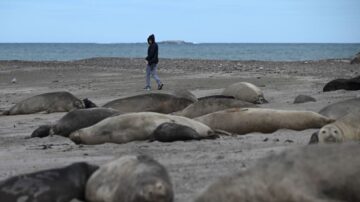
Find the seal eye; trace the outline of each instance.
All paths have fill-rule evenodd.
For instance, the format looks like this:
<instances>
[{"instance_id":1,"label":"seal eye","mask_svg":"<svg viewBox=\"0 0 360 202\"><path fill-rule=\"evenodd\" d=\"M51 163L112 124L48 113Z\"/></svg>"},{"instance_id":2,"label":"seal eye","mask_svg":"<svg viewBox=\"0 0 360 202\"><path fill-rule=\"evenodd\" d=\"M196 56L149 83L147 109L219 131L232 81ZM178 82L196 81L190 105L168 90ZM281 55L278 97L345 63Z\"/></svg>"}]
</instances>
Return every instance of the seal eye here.
<instances>
[{"instance_id":1,"label":"seal eye","mask_svg":"<svg viewBox=\"0 0 360 202\"><path fill-rule=\"evenodd\" d=\"M336 134L338 134L338 131L336 130L333 132Z\"/></svg>"},{"instance_id":2,"label":"seal eye","mask_svg":"<svg viewBox=\"0 0 360 202\"><path fill-rule=\"evenodd\" d=\"M325 134L327 132L323 130L322 133L323 134Z\"/></svg>"}]
</instances>

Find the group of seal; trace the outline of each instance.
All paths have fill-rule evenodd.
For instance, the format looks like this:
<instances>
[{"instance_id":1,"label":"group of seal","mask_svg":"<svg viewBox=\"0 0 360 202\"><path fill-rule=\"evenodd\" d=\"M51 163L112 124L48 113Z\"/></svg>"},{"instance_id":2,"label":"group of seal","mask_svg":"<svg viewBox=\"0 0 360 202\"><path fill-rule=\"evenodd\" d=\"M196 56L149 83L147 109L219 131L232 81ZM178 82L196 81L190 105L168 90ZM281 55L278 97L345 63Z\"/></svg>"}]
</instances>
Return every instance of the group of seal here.
<instances>
[{"instance_id":1,"label":"group of seal","mask_svg":"<svg viewBox=\"0 0 360 202\"><path fill-rule=\"evenodd\" d=\"M66 167L41 171L33 173L15 176L0 182L0 200L6 202L48 202L52 201L61 202L68 202L74 199L91 202L97 202L101 201L112 202L138 202L142 201L147 202L173 202L174 198L174 194L171 180L165 167L149 156L143 155L128 155L119 158L101 166L94 165L83 162L79 163L74 163Z\"/></svg>"},{"instance_id":2,"label":"group of seal","mask_svg":"<svg viewBox=\"0 0 360 202\"><path fill-rule=\"evenodd\" d=\"M0 183L0 200L4 202L48 202L52 201L61 202L68 202L74 199L85 200L85 187L88 179L98 168L98 166L85 163L84 161L80 163L75 163L65 167L41 171L12 177L1 182Z\"/></svg>"},{"instance_id":3,"label":"group of seal","mask_svg":"<svg viewBox=\"0 0 360 202\"><path fill-rule=\"evenodd\" d=\"M256 165L240 173L222 178L210 186L196 198L195 202L217 202L221 201L232 202L246 201L257 202L285 202L336 201L349 202L360 201L360 180L359 176L360 158L356 157L360 154L360 148L358 144L334 144L330 145L306 146L305 147L286 151L280 154L267 157L258 161Z\"/></svg>"},{"instance_id":4,"label":"group of seal","mask_svg":"<svg viewBox=\"0 0 360 202\"><path fill-rule=\"evenodd\" d=\"M4 111L2 115L9 115L28 114L42 112L50 113L57 112L66 112L70 111L74 109L79 109L95 107L97 106L88 99L81 100L70 93L65 91L60 92L54 92L46 93L34 96L26 99L16 104L8 110Z\"/></svg>"}]
</instances>

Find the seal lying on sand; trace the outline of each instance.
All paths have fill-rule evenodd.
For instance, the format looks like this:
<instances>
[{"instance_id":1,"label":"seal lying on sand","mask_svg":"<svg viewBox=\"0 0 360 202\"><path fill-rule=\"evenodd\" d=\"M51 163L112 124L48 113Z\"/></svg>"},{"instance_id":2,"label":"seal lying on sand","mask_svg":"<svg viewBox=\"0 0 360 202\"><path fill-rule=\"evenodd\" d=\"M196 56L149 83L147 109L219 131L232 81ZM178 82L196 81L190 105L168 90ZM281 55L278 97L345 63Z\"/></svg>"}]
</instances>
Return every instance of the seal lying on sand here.
<instances>
[{"instance_id":1,"label":"seal lying on sand","mask_svg":"<svg viewBox=\"0 0 360 202\"><path fill-rule=\"evenodd\" d=\"M172 202L174 197L172 185L170 178L164 166L163 166L153 159L144 155L140 155L138 156L124 156L116 160L110 162L100 167L89 179L86 186L86 201L91 202L98 202L102 201L111 202L142 202L140 201L149 202Z\"/></svg>"},{"instance_id":2,"label":"seal lying on sand","mask_svg":"<svg viewBox=\"0 0 360 202\"><path fill-rule=\"evenodd\" d=\"M324 86L323 91L325 92L329 91L333 91L342 89L347 90L360 90L360 76L357 77L349 79L336 79L329 82Z\"/></svg>"},{"instance_id":3,"label":"seal lying on sand","mask_svg":"<svg viewBox=\"0 0 360 202\"><path fill-rule=\"evenodd\" d=\"M184 116L190 118L198 117L207 114L225 109L239 107L239 108L246 107L246 108L257 107L256 105L245 101L235 99L223 98L212 98L202 99L195 103L191 104L184 109L180 111L172 113L175 115L182 116Z\"/></svg>"},{"instance_id":4,"label":"seal lying on sand","mask_svg":"<svg viewBox=\"0 0 360 202\"><path fill-rule=\"evenodd\" d=\"M90 100L86 99L85 101L80 100L69 92L53 92L49 93L46 93L34 96L26 99L18 103L12 107L8 110L3 112L3 115L9 115L28 114L42 112L44 111L48 113L57 112L65 112L70 111L74 109L80 109L85 108L84 102L87 103L88 106L92 106L94 104Z\"/></svg>"},{"instance_id":5,"label":"seal lying on sand","mask_svg":"<svg viewBox=\"0 0 360 202\"><path fill-rule=\"evenodd\" d=\"M337 120L336 122L326 125L323 127L317 132L312 135L309 143L318 143L316 142L325 143L331 143L349 141L359 141L360 139L360 112L353 112L355 113L350 113Z\"/></svg>"},{"instance_id":6,"label":"seal lying on sand","mask_svg":"<svg viewBox=\"0 0 360 202\"><path fill-rule=\"evenodd\" d=\"M330 145L316 145L291 150L259 160L256 165L244 171L231 176L222 178L207 188L194 202L217 202L221 201L232 202L248 201L255 202L331 202L349 202L360 201L360 180L359 175L360 159L358 156L360 152L360 148L358 144L334 144Z\"/></svg>"},{"instance_id":7,"label":"seal lying on sand","mask_svg":"<svg viewBox=\"0 0 360 202\"><path fill-rule=\"evenodd\" d=\"M297 104L309 102L316 102L316 99L310 96L304 95L298 95L294 100L294 102L292 103Z\"/></svg>"},{"instance_id":8,"label":"seal lying on sand","mask_svg":"<svg viewBox=\"0 0 360 202\"><path fill-rule=\"evenodd\" d=\"M122 113L137 112L152 112L165 113L165 114L181 110L193 102L193 101L185 98L181 98L173 95L168 94L156 93L150 93L148 94L143 94L125 98L117 99L103 105L103 107L112 108L118 110Z\"/></svg>"},{"instance_id":9,"label":"seal lying on sand","mask_svg":"<svg viewBox=\"0 0 360 202\"><path fill-rule=\"evenodd\" d=\"M263 93L258 87L253 84L246 82L239 82L231 85L224 89L224 90L222 94L228 96L233 96L237 99L245 101L256 104L268 103L266 99L264 97Z\"/></svg>"},{"instance_id":10,"label":"seal lying on sand","mask_svg":"<svg viewBox=\"0 0 360 202\"><path fill-rule=\"evenodd\" d=\"M100 144L108 142L111 143L125 143L133 141L146 140L153 139L151 135L159 125L166 122L175 123L187 126L195 130L202 137L212 136L214 133L209 127L204 124L185 117L163 114L152 112L140 112L136 113L129 113L107 118L92 126L78 130L70 134L70 139L76 143L81 144Z\"/></svg>"},{"instance_id":11,"label":"seal lying on sand","mask_svg":"<svg viewBox=\"0 0 360 202\"><path fill-rule=\"evenodd\" d=\"M218 129L224 130L228 132L239 134L245 134L253 132L271 133L279 129L303 130L313 128L319 128L334 121L334 120L323 116L314 112L306 111L300 111L280 110L257 108L233 108L208 114L200 117L194 118L194 120L201 122L213 129L213 130Z\"/></svg>"},{"instance_id":12,"label":"seal lying on sand","mask_svg":"<svg viewBox=\"0 0 360 202\"><path fill-rule=\"evenodd\" d=\"M219 136L215 134L206 136L202 136L197 132L193 129L187 126L174 123L163 123L157 127L151 136L152 136L153 140L156 140L162 142L184 141L191 140L212 139L218 138Z\"/></svg>"},{"instance_id":13,"label":"seal lying on sand","mask_svg":"<svg viewBox=\"0 0 360 202\"><path fill-rule=\"evenodd\" d=\"M75 198L81 200L85 200L85 192L86 182L93 172L97 170L99 166L92 165L85 163L75 163L66 167L57 169L46 170L12 177L4 181L0 182L0 200L6 202L48 202L52 201L61 202L68 202Z\"/></svg>"},{"instance_id":14,"label":"seal lying on sand","mask_svg":"<svg viewBox=\"0 0 360 202\"><path fill-rule=\"evenodd\" d=\"M327 106L320 110L319 113L330 118L337 119L341 118L342 117L351 112L355 112L360 111L360 98L353 98L355 99L350 99L338 102Z\"/></svg>"},{"instance_id":15,"label":"seal lying on sand","mask_svg":"<svg viewBox=\"0 0 360 202\"><path fill-rule=\"evenodd\" d=\"M43 125L36 129L31 135L31 137L45 137L49 135L58 135L68 137L70 133L79 129L87 127L93 125L106 118L120 113L117 110L105 108L93 108L91 109L77 109L69 112L54 124L52 125Z\"/></svg>"}]
</instances>

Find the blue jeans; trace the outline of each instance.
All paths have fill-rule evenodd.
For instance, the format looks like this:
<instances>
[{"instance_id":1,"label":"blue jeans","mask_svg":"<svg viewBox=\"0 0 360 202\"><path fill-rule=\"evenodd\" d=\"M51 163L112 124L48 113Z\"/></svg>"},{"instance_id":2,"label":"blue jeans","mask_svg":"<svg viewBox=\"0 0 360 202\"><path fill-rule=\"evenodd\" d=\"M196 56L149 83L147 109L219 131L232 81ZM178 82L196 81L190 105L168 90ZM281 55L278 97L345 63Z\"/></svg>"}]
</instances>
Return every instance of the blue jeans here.
<instances>
[{"instance_id":1,"label":"blue jeans","mask_svg":"<svg viewBox=\"0 0 360 202\"><path fill-rule=\"evenodd\" d=\"M146 70L146 87L151 87L150 80L150 78L151 74L156 81L159 86L161 83L160 79L157 74L157 65L153 66L153 67L152 69L150 65L147 65Z\"/></svg>"}]
</instances>

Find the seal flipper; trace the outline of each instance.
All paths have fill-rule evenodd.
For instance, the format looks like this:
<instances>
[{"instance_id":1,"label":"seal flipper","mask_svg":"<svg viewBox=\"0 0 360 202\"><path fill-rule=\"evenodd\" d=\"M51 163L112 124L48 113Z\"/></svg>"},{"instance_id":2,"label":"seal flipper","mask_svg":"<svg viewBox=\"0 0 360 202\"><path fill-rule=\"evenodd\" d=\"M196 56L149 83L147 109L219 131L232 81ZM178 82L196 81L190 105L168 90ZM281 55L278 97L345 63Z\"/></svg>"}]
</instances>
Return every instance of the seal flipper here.
<instances>
[{"instance_id":1,"label":"seal flipper","mask_svg":"<svg viewBox=\"0 0 360 202\"><path fill-rule=\"evenodd\" d=\"M42 138L50 135L50 133L51 125L43 125L39 127L34 131L33 132L30 137L32 138L37 137L38 137Z\"/></svg>"},{"instance_id":2,"label":"seal flipper","mask_svg":"<svg viewBox=\"0 0 360 202\"><path fill-rule=\"evenodd\" d=\"M98 106L87 98L86 98L82 100L84 101L83 102L85 106L85 108L94 108Z\"/></svg>"},{"instance_id":3,"label":"seal flipper","mask_svg":"<svg viewBox=\"0 0 360 202\"><path fill-rule=\"evenodd\" d=\"M316 132L312 134L310 139L309 144L315 144L319 143L319 141L318 132Z\"/></svg>"}]
</instances>

